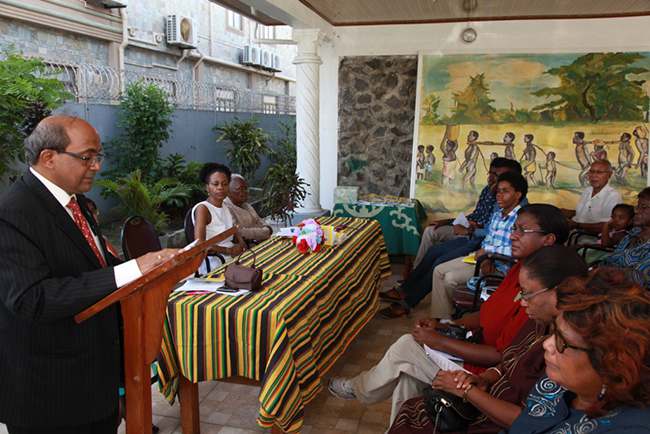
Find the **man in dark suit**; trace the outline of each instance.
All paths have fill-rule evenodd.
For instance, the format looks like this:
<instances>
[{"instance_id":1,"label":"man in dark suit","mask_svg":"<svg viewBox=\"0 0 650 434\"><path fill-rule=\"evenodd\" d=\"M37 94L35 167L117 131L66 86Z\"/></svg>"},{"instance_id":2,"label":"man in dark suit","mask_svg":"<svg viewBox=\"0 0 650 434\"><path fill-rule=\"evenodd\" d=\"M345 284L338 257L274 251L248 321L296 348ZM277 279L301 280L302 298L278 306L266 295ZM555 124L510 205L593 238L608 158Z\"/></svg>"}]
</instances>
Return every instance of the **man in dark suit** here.
<instances>
[{"instance_id":1,"label":"man in dark suit","mask_svg":"<svg viewBox=\"0 0 650 434\"><path fill-rule=\"evenodd\" d=\"M103 159L100 138L93 127L81 119L65 116L52 116L43 120L25 141L26 159L31 168L0 197L0 391L0 421L6 423L10 433L87 434L115 433L119 422L117 417L120 362L119 314L115 305L79 324L75 323L73 316L171 257L177 251L169 249L149 254L125 263L108 253L98 226L89 213L82 193L89 191Z\"/></svg>"}]
</instances>

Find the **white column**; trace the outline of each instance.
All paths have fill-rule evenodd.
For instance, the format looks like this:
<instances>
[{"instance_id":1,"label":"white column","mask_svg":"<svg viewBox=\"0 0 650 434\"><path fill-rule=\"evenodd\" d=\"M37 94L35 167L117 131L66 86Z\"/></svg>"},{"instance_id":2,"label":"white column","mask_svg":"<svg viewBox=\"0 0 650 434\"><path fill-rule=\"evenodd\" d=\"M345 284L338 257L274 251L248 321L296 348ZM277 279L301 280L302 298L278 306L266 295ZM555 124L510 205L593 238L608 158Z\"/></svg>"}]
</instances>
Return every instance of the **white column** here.
<instances>
[{"instance_id":1,"label":"white column","mask_svg":"<svg viewBox=\"0 0 650 434\"><path fill-rule=\"evenodd\" d=\"M309 185L306 189L308 193L297 212L301 214L318 214L323 212L320 203L320 156L319 133L319 71L322 61L317 53L318 47L323 41L324 33L317 29L293 29L293 39L297 42L298 52L293 61L297 66L296 90L297 96L296 100L297 154L297 172Z\"/></svg>"}]
</instances>

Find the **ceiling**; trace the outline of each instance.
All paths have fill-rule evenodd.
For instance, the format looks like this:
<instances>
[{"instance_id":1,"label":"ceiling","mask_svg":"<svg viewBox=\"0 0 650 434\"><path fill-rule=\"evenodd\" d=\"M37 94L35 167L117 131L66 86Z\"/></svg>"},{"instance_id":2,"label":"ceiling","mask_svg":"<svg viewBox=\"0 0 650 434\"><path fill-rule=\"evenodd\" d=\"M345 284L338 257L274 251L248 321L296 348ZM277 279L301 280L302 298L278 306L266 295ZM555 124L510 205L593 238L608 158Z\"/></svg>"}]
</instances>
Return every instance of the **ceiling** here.
<instances>
[{"instance_id":1,"label":"ceiling","mask_svg":"<svg viewBox=\"0 0 650 434\"><path fill-rule=\"evenodd\" d=\"M540 19L601 18L650 15L650 0L298 0L334 26L394 24L437 23L466 21ZM267 16L255 16L255 10L245 4L245 0L211 0L267 25L280 24Z\"/></svg>"}]
</instances>

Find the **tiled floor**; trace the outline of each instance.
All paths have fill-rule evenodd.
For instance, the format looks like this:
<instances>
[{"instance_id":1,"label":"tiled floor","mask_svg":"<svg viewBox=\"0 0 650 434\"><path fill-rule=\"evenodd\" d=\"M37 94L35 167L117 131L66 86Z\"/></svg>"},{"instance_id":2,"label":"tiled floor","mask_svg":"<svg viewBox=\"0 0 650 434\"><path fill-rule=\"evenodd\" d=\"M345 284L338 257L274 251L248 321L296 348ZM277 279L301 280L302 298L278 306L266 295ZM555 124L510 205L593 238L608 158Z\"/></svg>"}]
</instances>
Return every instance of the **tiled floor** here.
<instances>
[{"instance_id":1,"label":"tiled floor","mask_svg":"<svg viewBox=\"0 0 650 434\"><path fill-rule=\"evenodd\" d=\"M411 331L417 319L429 315L429 302L426 298L411 314L411 318L402 317L395 320L387 320L376 315L359 334L347 350L325 375L323 389L312 402L306 406L302 434L348 434L352 433L365 434L381 434L389 427L390 409L390 400L374 405L363 405L356 401L343 401L332 396L327 389L326 380L333 376L353 376L374 366L381 358L389 346L402 335ZM240 434L270 432L259 427L256 422L259 407L258 396L259 388L216 381L199 383L201 434ZM154 422L160 429L160 434L181 433L179 404L170 406L154 385L152 389ZM382 290L392 288L396 281L402 278L404 268L403 264L392 264L393 274ZM0 434L6 434L5 426L0 424ZM123 423L118 433L125 434L125 427ZM386 302L382 304L382 308L387 306Z\"/></svg>"}]
</instances>

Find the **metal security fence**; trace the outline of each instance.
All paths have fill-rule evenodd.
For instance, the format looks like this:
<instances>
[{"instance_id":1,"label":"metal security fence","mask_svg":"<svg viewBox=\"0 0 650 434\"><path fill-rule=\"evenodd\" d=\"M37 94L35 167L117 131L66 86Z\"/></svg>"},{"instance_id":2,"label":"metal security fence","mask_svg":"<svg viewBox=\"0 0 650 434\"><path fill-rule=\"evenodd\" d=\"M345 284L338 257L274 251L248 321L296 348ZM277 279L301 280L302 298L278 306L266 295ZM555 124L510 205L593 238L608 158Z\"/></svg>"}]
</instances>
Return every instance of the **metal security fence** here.
<instances>
[{"instance_id":1,"label":"metal security fence","mask_svg":"<svg viewBox=\"0 0 650 434\"><path fill-rule=\"evenodd\" d=\"M198 82L190 80L182 80L170 75L129 71L109 67L63 61L46 60L49 70L57 73L53 77L58 78L74 97L77 103L106 104L114 104L127 84L139 81L156 84L166 90L172 101L180 108L218 111L223 112L243 112L273 114L296 114L296 97L258 90L242 89L230 86Z\"/></svg>"}]
</instances>

